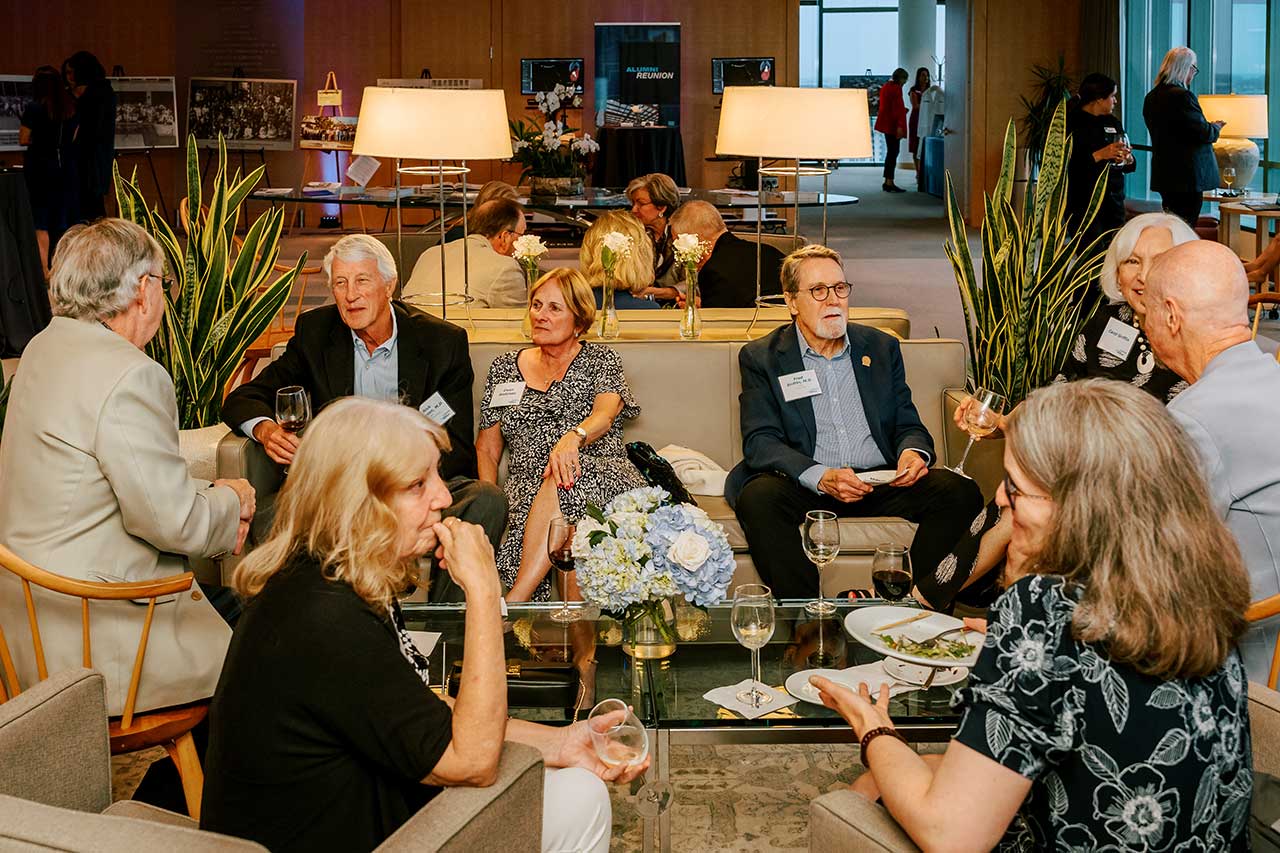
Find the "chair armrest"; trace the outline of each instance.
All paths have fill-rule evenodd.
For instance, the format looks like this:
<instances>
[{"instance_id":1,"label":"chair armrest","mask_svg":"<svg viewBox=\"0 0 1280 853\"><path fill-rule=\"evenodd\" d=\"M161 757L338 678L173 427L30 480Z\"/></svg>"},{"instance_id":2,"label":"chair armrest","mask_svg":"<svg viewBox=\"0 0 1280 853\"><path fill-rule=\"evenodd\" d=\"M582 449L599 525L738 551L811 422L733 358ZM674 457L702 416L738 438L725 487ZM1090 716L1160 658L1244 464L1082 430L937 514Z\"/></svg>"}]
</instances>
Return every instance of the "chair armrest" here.
<instances>
[{"instance_id":1,"label":"chair armrest","mask_svg":"<svg viewBox=\"0 0 1280 853\"><path fill-rule=\"evenodd\" d=\"M1250 681L1248 685L1249 698L1248 706L1253 752L1253 769L1257 772L1263 772L1280 777L1280 693L1272 690L1263 685Z\"/></svg>"},{"instance_id":2,"label":"chair armrest","mask_svg":"<svg viewBox=\"0 0 1280 853\"><path fill-rule=\"evenodd\" d=\"M918 853L919 849L885 809L851 790L846 789L826 793L810 803L809 846L811 853L834 850L851 851L888 851L892 853Z\"/></svg>"},{"instance_id":3,"label":"chair armrest","mask_svg":"<svg viewBox=\"0 0 1280 853\"><path fill-rule=\"evenodd\" d=\"M246 478L255 489L260 502L265 495L273 494L278 491L283 481L283 475L279 465L269 458L263 448L257 442L231 432L224 436L218 443L216 461L216 477L224 479Z\"/></svg>"},{"instance_id":4,"label":"chair armrest","mask_svg":"<svg viewBox=\"0 0 1280 853\"><path fill-rule=\"evenodd\" d=\"M501 849L510 853L537 853L541 847L543 764L540 753L533 747L507 742L504 747L495 784L484 788L448 788L433 799L381 845L376 849L382 853L397 851L423 853L459 853Z\"/></svg>"},{"instance_id":5,"label":"chair armrest","mask_svg":"<svg viewBox=\"0 0 1280 853\"><path fill-rule=\"evenodd\" d=\"M111 773L104 677L97 670L75 669L53 674L0 706L0 794L53 806L98 814L111 803Z\"/></svg>"}]
</instances>

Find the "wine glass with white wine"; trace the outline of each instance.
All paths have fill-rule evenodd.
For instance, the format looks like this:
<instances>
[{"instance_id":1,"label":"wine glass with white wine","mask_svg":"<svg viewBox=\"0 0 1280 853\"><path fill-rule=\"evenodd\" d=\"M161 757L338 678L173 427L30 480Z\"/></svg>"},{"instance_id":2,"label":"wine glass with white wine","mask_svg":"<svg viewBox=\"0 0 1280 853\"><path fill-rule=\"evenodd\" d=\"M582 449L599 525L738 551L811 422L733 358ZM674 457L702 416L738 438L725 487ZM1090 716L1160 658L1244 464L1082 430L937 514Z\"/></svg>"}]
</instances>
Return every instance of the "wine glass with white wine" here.
<instances>
[{"instance_id":1,"label":"wine glass with white wine","mask_svg":"<svg viewBox=\"0 0 1280 853\"><path fill-rule=\"evenodd\" d=\"M1227 166L1221 170L1222 181L1226 189L1224 195L1234 197L1236 194L1234 187L1237 175L1235 167Z\"/></svg>"},{"instance_id":2,"label":"wine glass with white wine","mask_svg":"<svg viewBox=\"0 0 1280 853\"><path fill-rule=\"evenodd\" d=\"M760 649L767 645L774 632L775 624L773 595L769 587L759 584L744 584L735 589L731 614L731 625L733 633L739 644L749 649L752 654L752 679L751 688L737 693L736 698L753 709L773 702L773 696L761 689L760 658Z\"/></svg>"},{"instance_id":3,"label":"wine glass with white wine","mask_svg":"<svg viewBox=\"0 0 1280 853\"><path fill-rule=\"evenodd\" d=\"M813 562L818 573L818 598L805 605L806 612L818 616L828 616L834 613L836 609L833 603L824 599L822 589L822 571L839 556L840 536L837 517L834 512L823 510L808 511L801 527L802 545L806 557Z\"/></svg>"},{"instance_id":4,"label":"wine glass with white wine","mask_svg":"<svg viewBox=\"0 0 1280 853\"><path fill-rule=\"evenodd\" d=\"M632 767L643 763L649 754L649 744L646 730L629 706L620 699L610 698L599 702L588 715L587 723L594 750L600 761L611 767L623 766ZM669 808L673 795L672 786L664 781L644 784L637 792L636 811L644 817L656 818Z\"/></svg>"},{"instance_id":5,"label":"wine glass with white wine","mask_svg":"<svg viewBox=\"0 0 1280 853\"><path fill-rule=\"evenodd\" d=\"M970 397L964 417L963 426L970 436L959 464L952 469L955 473L968 477L963 469L969 454L975 442L992 434L999 427L1007 402L1005 397L995 392L978 387Z\"/></svg>"}]
</instances>

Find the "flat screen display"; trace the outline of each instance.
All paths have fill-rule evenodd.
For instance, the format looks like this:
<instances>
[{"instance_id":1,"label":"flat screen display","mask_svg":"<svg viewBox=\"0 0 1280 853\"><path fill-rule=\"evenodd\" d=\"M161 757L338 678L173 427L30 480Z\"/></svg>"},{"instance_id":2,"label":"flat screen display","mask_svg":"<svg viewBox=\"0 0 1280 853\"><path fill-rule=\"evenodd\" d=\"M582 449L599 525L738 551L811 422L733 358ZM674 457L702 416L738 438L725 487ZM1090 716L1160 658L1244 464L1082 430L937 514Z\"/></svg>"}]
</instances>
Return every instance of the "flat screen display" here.
<instances>
[{"instance_id":1,"label":"flat screen display","mask_svg":"<svg viewBox=\"0 0 1280 853\"><path fill-rule=\"evenodd\" d=\"M522 58L521 63L521 93L527 95L552 91L558 83L571 91L572 94L584 94L584 58Z\"/></svg>"},{"instance_id":2,"label":"flat screen display","mask_svg":"<svg viewBox=\"0 0 1280 853\"><path fill-rule=\"evenodd\" d=\"M775 62L773 57L739 57L737 58L712 58L712 85L714 94L722 94L725 86L775 86Z\"/></svg>"}]
</instances>

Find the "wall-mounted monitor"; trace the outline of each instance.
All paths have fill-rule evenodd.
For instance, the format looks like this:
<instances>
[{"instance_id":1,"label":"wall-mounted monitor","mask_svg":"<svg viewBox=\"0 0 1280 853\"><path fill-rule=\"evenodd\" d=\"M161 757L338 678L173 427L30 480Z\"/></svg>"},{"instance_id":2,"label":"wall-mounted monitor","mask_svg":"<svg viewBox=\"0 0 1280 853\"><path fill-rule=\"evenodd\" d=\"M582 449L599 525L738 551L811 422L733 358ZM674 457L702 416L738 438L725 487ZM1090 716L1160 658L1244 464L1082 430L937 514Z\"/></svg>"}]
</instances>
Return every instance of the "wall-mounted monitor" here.
<instances>
[{"instance_id":1,"label":"wall-mounted monitor","mask_svg":"<svg viewBox=\"0 0 1280 853\"><path fill-rule=\"evenodd\" d=\"M584 94L584 58L521 58L521 93L527 95L552 91L558 83L570 90L571 94Z\"/></svg>"},{"instance_id":2,"label":"wall-mounted monitor","mask_svg":"<svg viewBox=\"0 0 1280 853\"><path fill-rule=\"evenodd\" d=\"M714 94L722 94L725 86L775 86L775 61L773 57L725 57L712 59L712 85Z\"/></svg>"}]
</instances>

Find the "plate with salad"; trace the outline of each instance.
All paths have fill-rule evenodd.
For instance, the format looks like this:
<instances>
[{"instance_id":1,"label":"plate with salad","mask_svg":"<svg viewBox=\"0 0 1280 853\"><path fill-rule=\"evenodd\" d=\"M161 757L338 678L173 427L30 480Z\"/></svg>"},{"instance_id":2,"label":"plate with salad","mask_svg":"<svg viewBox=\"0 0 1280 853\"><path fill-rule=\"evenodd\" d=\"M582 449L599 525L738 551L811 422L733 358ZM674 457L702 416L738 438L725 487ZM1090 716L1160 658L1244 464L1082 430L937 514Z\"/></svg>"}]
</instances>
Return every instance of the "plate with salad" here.
<instances>
[{"instance_id":1,"label":"plate with salad","mask_svg":"<svg viewBox=\"0 0 1280 853\"><path fill-rule=\"evenodd\" d=\"M846 631L856 640L878 654L915 664L937 668L972 667L976 661L984 638L982 634L965 628L961 620L947 615L903 606L873 606L853 610L845 618Z\"/></svg>"}]
</instances>

